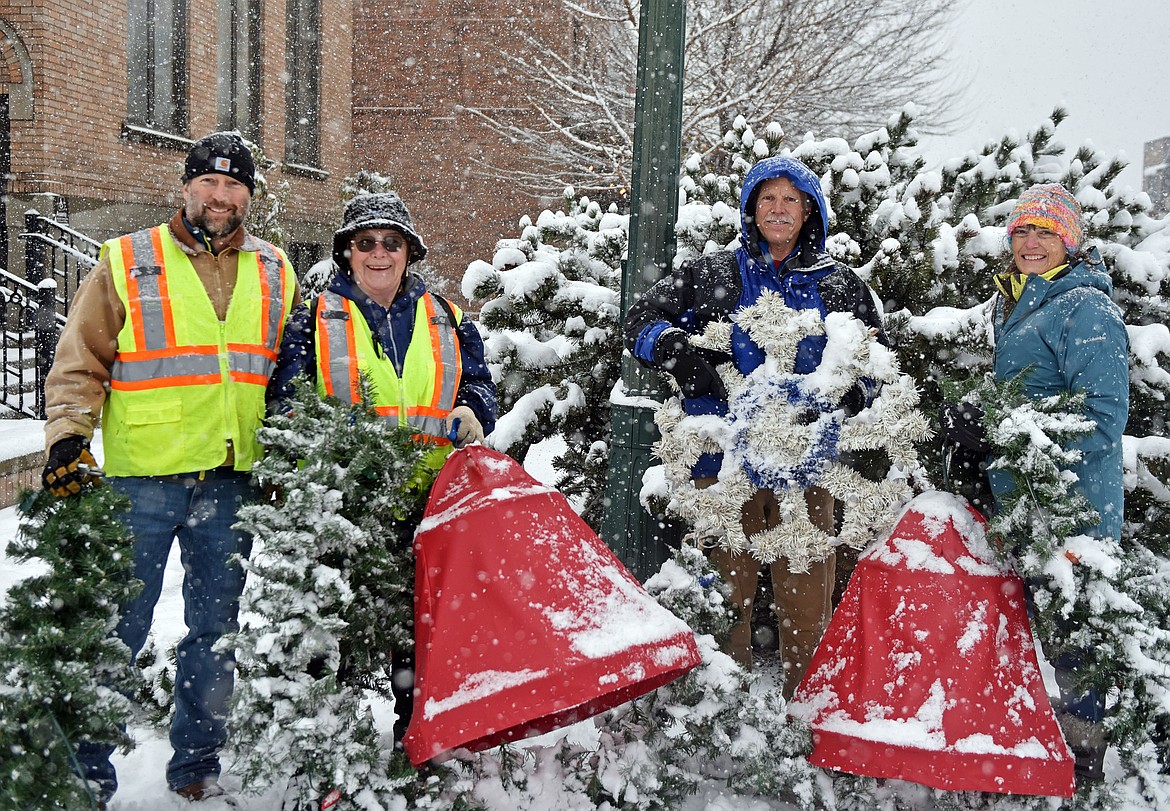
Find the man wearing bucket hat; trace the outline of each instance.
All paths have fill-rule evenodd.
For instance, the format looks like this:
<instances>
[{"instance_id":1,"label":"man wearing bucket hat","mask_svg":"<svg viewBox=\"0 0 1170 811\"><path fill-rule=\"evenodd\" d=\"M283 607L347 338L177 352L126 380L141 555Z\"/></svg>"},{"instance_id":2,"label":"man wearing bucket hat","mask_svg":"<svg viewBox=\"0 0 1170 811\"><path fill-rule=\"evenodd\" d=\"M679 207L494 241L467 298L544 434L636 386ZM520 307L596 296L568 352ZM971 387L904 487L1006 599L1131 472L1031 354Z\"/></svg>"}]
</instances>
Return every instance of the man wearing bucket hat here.
<instances>
[{"instance_id":1,"label":"man wearing bucket hat","mask_svg":"<svg viewBox=\"0 0 1170 811\"><path fill-rule=\"evenodd\" d=\"M100 260L78 288L46 382L46 463L42 483L54 496L69 497L97 480L98 470L89 446L101 415L105 477L131 504L126 520L134 540L135 576L145 584L141 594L124 607L116 633L135 657L147 639L173 539L179 540L185 573L183 590L188 633L178 644L171 742L174 752L166 770L168 787L189 801L221 796L219 752L226 740L225 720L233 687L234 656L216 648L220 636L235 630L244 574L235 557L249 554L251 536L234 528L237 508L255 495L250 472L262 451L256 437L285 322L299 296L292 268L282 250L248 233L244 226L255 184L254 157L237 132L216 132L195 142L187 153L182 176L183 207L166 223L111 240L102 245ZM85 777L95 784L103 809L118 786L109 748L82 743L77 756Z\"/></svg>"},{"instance_id":2,"label":"man wearing bucket hat","mask_svg":"<svg viewBox=\"0 0 1170 811\"><path fill-rule=\"evenodd\" d=\"M495 386L484 360L484 344L474 323L449 301L428 291L424 279L412 266L427 255L428 249L416 230L406 205L395 192L357 195L345 207L342 224L333 238L334 279L317 299L298 308L290 319L275 373L274 388L285 401L291 395L293 378L303 373L316 383L319 392L353 403L361 396L351 383L358 378L348 364L355 364L374 384L377 411L436 447L437 462L453 448L482 440L493 429L497 410ZM345 351L329 354L347 362L324 365L317 345L332 346L357 346L356 357Z\"/></svg>"},{"instance_id":3,"label":"man wearing bucket hat","mask_svg":"<svg viewBox=\"0 0 1170 811\"><path fill-rule=\"evenodd\" d=\"M1094 422L1094 431L1072 442L1082 459L1071 468L1077 477L1076 488L1099 514L1098 524L1077 531L1092 537L1120 539L1124 504L1122 435L1128 418L1129 366L1129 338L1119 309L1112 299L1112 283L1096 249L1084 246L1081 209L1074 196L1060 184L1036 184L1021 194L1006 224L1013 268L994 279L999 292L994 301L995 377L1005 382L1022 374L1024 389L1035 400L1063 393L1085 394L1084 416ZM1053 657L1060 694L1054 709L1076 758L1077 777L1101 780L1106 743L1103 729L1104 703L1101 689L1080 690L1078 673L1087 652L1073 649ZM956 445L985 457L989 451L982 425L982 411L973 405L944 406L940 418L944 435ZM992 494L1000 500L1015 487L1008 470L988 470Z\"/></svg>"}]
</instances>

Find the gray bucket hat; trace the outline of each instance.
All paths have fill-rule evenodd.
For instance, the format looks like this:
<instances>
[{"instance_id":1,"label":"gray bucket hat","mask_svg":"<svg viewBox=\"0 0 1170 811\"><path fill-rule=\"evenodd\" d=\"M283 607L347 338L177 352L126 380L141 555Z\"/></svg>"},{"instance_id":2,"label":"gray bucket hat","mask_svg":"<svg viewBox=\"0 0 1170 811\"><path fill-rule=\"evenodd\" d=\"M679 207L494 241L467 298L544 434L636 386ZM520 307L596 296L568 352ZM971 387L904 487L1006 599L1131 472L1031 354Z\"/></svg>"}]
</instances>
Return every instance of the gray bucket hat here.
<instances>
[{"instance_id":1,"label":"gray bucket hat","mask_svg":"<svg viewBox=\"0 0 1170 811\"><path fill-rule=\"evenodd\" d=\"M346 204L343 215L343 225L334 233L333 246L333 257L338 266L344 268L349 267L348 246L350 240L358 231L368 229L393 229L402 234L409 246L408 262L423 260L427 253L426 245L414 229L410 213L402 199L394 192L358 194Z\"/></svg>"}]
</instances>

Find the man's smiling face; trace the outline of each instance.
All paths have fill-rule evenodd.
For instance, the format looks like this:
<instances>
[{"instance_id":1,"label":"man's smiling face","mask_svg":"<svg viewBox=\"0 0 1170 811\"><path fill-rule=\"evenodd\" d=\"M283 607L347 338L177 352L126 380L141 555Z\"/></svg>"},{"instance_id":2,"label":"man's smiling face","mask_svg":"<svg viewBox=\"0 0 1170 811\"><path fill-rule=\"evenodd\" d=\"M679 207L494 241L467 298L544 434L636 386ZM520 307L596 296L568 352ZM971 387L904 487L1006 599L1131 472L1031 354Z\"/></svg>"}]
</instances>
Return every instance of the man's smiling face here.
<instances>
[{"instance_id":1,"label":"man's smiling face","mask_svg":"<svg viewBox=\"0 0 1170 811\"><path fill-rule=\"evenodd\" d=\"M183 185L184 214L191 224L201 229L213 240L228 236L243 224L250 208L251 194L245 184L226 175L217 173L208 173L193 178Z\"/></svg>"},{"instance_id":2,"label":"man's smiling face","mask_svg":"<svg viewBox=\"0 0 1170 811\"><path fill-rule=\"evenodd\" d=\"M806 197L788 178L781 177L767 180L761 183L757 192L754 215L756 226L767 243L772 260L780 260L787 256L795 245L810 210Z\"/></svg>"}]
</instances>

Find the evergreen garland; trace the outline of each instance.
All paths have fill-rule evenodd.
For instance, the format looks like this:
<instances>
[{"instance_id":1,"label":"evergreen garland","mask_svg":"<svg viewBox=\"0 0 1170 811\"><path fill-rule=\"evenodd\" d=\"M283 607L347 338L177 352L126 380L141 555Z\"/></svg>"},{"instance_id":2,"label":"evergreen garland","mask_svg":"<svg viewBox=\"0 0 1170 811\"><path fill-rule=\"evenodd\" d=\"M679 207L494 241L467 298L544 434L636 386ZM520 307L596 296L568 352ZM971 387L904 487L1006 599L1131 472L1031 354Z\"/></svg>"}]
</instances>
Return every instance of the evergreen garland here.
<instances>
[{"instance_id":1,"label":"evergreen garland","mask_svg":"<svg viewBox=\"0 0 1170 811\"><path fill-rule=\"evenodd\" d=\"M1085 497L1075 489L1076 476L1067 468L1079 460L1079 451L1068 450L1071 441L1094 430L1092 421L1082 416L1083 394L1032 399L1023 391L1027 371L1009 381L996 381L990 374L967 386L964 398L982 406L987 438L996 459L990 467L1007 471L1013 479L1013 490L998 499L999 509L988 525L988 537L1001 539L997 551L1029 582L1034 600L1033 627L1049 659L1069 649L1081 652L1085 660L1078 672L1081 688L1098 687L1109 697L1108 722L1113 744L1150 798L1169 795L1170 787L1156 775L1170 773L1170 755L1165 746L1165 732L1170 726L1170 604L1167 594L1170 576L1166 563L1140 544L1081 535L1078 531L1099 519ZM949 385L943 388L952 396L957 387Z\"/></svg>"},{"instance_id":2,"label":"evergreen garland","mask_svg":"<svg viewBox=\"0 0 1170 811\"><path fill-rule=\"evenodd\" d=\"M273 499L240 510L240 525L254 534L256 549L246 565L250 578L241 602L242 630L224 644L236 646L241 675L230 718L237 758L235 766L249 792L292 778L290 790L302 802L317 803L335 788L343 795L336 809L381 809L389 796L415 778L400 752L391 757L392 741L379 735L369 692L391 701L390 652L413 648L413 528L421 516L434 471L423 462L427 449L413 440L409 432L378 417L370 405L368 384L363 378L363 404L351 406L318 397L313 387L302 380L293 399L291 414L271 418L259 435L268 452L255 471Z\"/></svg>"},{"instance_id":3,"label":"evergreen garland","mask_svg":"<svg viewBox=\"0 0 1170 811\"><path fill-rule=\"evenodd\" d=\"M19 536L8 545L7 557L21 562L40 560L48 571L28 577L8 591L6 604L0 614L0 807L18 809L76 809L96 807L96 800L87 784L75 775L75 747L84 742L116 746L127 752L134 744L124 731L132 709L123 692L129 692L132 680L127 647L112 634L120 618L120 606L131 600L142 586L133 576L133 544L120 517L129 509L129 500L106 486L94 486L61 500L42 490L24 493L20 506L23 517Z\"/></svg>"}]
</instances>

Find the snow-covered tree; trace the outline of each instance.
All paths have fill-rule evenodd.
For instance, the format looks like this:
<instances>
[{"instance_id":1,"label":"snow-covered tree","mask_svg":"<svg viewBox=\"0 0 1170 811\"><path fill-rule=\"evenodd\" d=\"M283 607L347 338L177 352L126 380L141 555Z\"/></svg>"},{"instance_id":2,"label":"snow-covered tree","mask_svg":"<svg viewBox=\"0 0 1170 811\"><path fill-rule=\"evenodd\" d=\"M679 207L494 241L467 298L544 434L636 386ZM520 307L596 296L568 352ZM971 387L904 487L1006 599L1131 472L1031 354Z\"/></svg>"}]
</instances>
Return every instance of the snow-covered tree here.
<instances>
[{"instance_id":1,"label":"snow-covered tree","mask_svg":"<svg viewBox=\"0 0 1170 811\"><path fill-rule=\"evenodd\" d=\"M681 127L683 154L711 152L739 114L756 121L777 121L790 132L829 131L856 134L878 126L904 98L916 98L936 125L945 126L956 87L947 79L948 44L946 30L955 14L955 4L939 0L687 0L684 95ZM517 32L522 47L510 51L510 74L529 87L534 115L517 118L467 107L527 154L521 170L484 165L484 171L537 194L554 195L568 185L605 202L628 197L631 167L640 3L635 0L563 0L562 25Z\"/></svg>"},{"instance_id":2,"label":"snow-covered tree","mask_svg":"<svg viewBox=\"0 0 1170 811\"><path fill-rule=\"evenodd\" d=\"M422 461L425 451L406 431L379 418L367 403L352 407L319 397L311 384L299 385L289 414L273 416L259 434L268 451L255 472L273 498L240 510L240 524L254 534L256 548L245 565L250 575L241 603L242 629L225 643L237 649L240 677L229 721L237 754L235 767L250 792L287 780L300 802L319 802L335 789L342 794L337 808L381 809L389 797L414 777L403 775L403 759L375 724L373 700L392 701L390 653L413 648L413 532L434 474Z\"/></svg>"},{"instance_id":3,"label":"snow-covered tree","mask_svg":"<svg viewBox=\"0 0 1170 811\"><path fill-rule=\"evenodd\" d=\"M522 461L531 445L557 433L566 439L567 449L555 462L558 489L580 503L585 518L595 527L600 525L605 474L608 464L610 426L608 396L620 371L620 264L628 239L628 217L601 208L586 197L576 198L570 190L565 197L567 212L543 212L534 224L524 217L520 239L500 241L492 263L472 262L462 283L465 297L483 301L479 323L485 335L486 357L497 383L502 415L488 441L494 447Z\"/></svg>"},{"instance_id":4,"label":"snow-covered tree","mask_svg":"<svg viewBox=\"0 0 1170 811\"><path fill-rule=\"evenodd\" d=\"M1080 535L1080 531L1099 519L1086 497L1075 490L1075 475L1068 470L1079 460L1080 452L1069 448L1071 442L1091 432L1094 424L1082 415L1083 393L1033 400L1024 393L1024 376L998 383L989 374L970 387L963 399L978 403L986 413L987 438L997 458L992 466L1006 471L1013 485L989 523L988 536L999 539L997 550L1030 584L1034 604L1032 627L1049 659L1067 651L1076 651L1084 661L1078 672L1084 689L1106 686L1110 697L1109 722L1112 740L1128 767L1151 792L1158 788L1156 774L1170 766L1170 753L1165 750L1165 730L1170 728L1170 629L1166 588L1169 562L1142 545ZM1170 791L1170 782L1160 789Z\"/></svg>"},{"instance_id":5,"label":"snow-covered tree","mask_svg":"<svg viewBox=\"0 0 1170 811\"><path fill-rule=\"evenodd\" d=\"M1084 211L1087 237L1098 247L1112 275L1131 340L1131 414L1126 437L1126 518L1119 562L1111 579L1081 586L1091 595L1122 585L1139 596L1142 613L1136 617L1119 603L1111 618L1119 640L1142 638L1148 667L1160 673L1162 639L1155 630L1166 627L1170 569L1170 446L1164 414L1170 387L1170 218L1156 219L1146 195L1116 186L1123 163L1106 158L1089 146L1070 151L1056 138L1063 110L1022 139L1011 134L928 170L918 149L914 109L910 106L873 132L854 139L808 137L802 143L787 145L780 125L767 125L758 137L744 118L738 118L720 143L720 155L695 155L683 164L675 262L732 245L739 233L738 198L741 180L754 162L771 154L791 153L820 175L830 210L829 251L858 270L884 301L886 326L897 351L900 368L919 383L925 413L934 414L942 399L941 382L980 378L991 366L990 302L993 274L1009 264L1003 224L1020 192L1037 182L1061 182L1074 191ZM1158 678L1132 679L1111 708L1130 774L1142 776L1138 802L1154 808L1167 787L1163 777L1169 727L1160 708L1166 704ZM555 336L543 332L540 344L516 332L526 331L525 318L542 325L539 301L556 296L563 281L548 273L539 294L497 305L513 314L506 345L542 349L494 356L500 379L520 390L557 356L548 348ZM502 243L490 270L495 290L537 289L529 272L512 277L514 243ZM622 338L615 325L610 333L586 347L595 357L577 359L578 366L617 369ZM521 408L501 419L512 435L555 433L556 423L534 423L535 408ZM570 246L542 241L539 230L529 231L528 253L551 267ZM939 446L928 442L920 449L935 487L942 484ZM593 413L593 424L608 425L608 401L572 401L572 407ZM464 287L472 295L488 270L480 262L470 268ZM618 273L596 277L616 301ZM546 211L537 221L569 218ZM953 807L981 807L967 798ZM489 345L496 338L486 320Z\"/></svg>"},{"instance_id":6,"label":"snow-covered tree","mask_svg":"<svg viewBox=\"0 0 1170 811\"><path fill-rule=\"evenodd\" d=\"M256 187L249 214L248 228L249 232L272 243L278 247L285 248L287 236L283 220L286 200L290 194L291 188L287 180L282 179L274 185L269 182L267 173L277 166L277 162L267 156L258 143L245 140L246 144L252 153L256 170Z\"/></svg>"},{"instance_id":7,"label":"snow-covered tree","mask_svg":"<svg viewBox=\"0 0 1170 811\"><path fill-rule=\"evenodd\" d=\"M9 590L0 618L0 806L7 808L93 808L96 801L89 786L75 775L77 745L87 742L130 749L133 743L124 728L131 715L131 704L122 694L132 683L128 648L112 634L120 616L119 606L134 596L142 584L133 577L132 541L121 520L130 502L107 486L96 486L61 500L42 490L25 493L20 505L24 516L19 536L8 545L7 556L14 561L40 561L48 571L28 577Z\"/></svg>"},{"instance_id":8,"label":"snow-covered tree","mask_svg":"<svg viewBox=\"0 0 1170 811\"><path fill-rule=\"evenodd\" d=\"M386 175L380 172L363 167L355 171L353 175L346 176L342 181L340 188L340 195L343 203L362 193L383 193L395 190L395 182L392 176Z\"/></svg>"}]
</instances>

